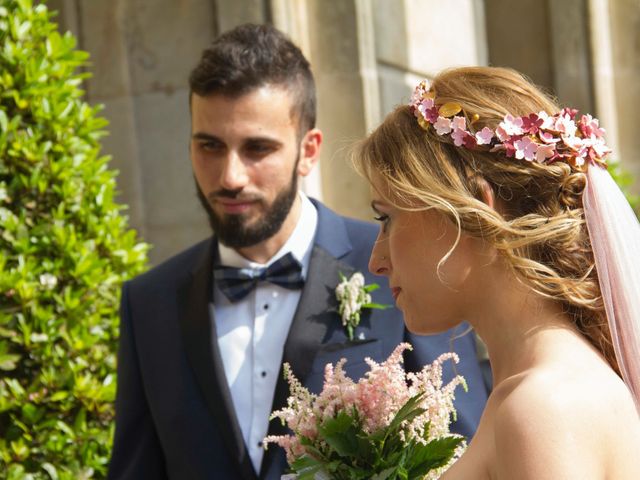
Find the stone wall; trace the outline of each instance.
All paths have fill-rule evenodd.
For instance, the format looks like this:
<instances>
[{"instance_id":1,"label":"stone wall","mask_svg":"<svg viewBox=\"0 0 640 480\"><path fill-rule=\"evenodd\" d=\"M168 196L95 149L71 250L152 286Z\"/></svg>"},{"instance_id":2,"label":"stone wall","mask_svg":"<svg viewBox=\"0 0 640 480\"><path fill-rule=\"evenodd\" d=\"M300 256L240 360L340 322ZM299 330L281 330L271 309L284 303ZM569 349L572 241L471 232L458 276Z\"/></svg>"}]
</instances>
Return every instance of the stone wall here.
<instances>
[{"instance_id":1,"label":"stone wall","mask_svg":"<svg viewBox=\"0 0 640 480\"><path fill-rule=\"evenodd\" d=\"M76 33L80 47L91 52L93 78L85 85L89 102L105 104L104 114L110 121L109 136L104 142L104 151L113 156L112 166L118 169L121 200L130 206L131 222L152 245L151 260L157 263L209 234L208 225L196 198L188 153L189 120L187 77L203 49L218 33L248 21L273 23L292 37L311 61L317 81L319 104L318 124L326 135L320 165L315 174L304 182L304 188L343 214L370 219L368 186L350 169L347 160L350 145L371 130L395 105L406 102L417 79L434 76L443 67L471 64L492 64L516 67L559 96L560 100L598 114L617 145L623 164L640 178L640 135L634 134L636 112L640 106L640 85L637 81L640 68L640 0L415 0L48 0L49 7L59 11L60 28Z\"/></svg>"}]
</instances>

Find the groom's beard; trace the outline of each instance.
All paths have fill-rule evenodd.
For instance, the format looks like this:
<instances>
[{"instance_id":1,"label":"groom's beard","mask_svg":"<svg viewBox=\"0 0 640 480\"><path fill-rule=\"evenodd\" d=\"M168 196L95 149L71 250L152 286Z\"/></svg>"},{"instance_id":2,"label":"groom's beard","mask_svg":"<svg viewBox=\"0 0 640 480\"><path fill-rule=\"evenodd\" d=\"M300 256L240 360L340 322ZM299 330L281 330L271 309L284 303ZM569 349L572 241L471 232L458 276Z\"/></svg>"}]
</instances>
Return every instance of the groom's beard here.
<instances>
[{"instance_id":1,"label":"groom's beard","mask_svg":"<svg viewBox=\"0 0 640 480\"><path fill-rule=\"evenodd\" d=\"M263 216L249 224L250 219L244 214L224 214L220 215L213 210L209 200L203 193L196 182L196 189L199 200L208 216L210 225L218 240L225 246L236 249L250 247L270 238L280 230L291 209L298 191L298 185L297 168L294 168L292 178L288 186L279 192L271 205L267 205L263 198L255 199L265 208ZM241 191L235 191L222 189L210 194L209 198L220 197L235 199L241 197Z\"/></svg>"}]
</instances>

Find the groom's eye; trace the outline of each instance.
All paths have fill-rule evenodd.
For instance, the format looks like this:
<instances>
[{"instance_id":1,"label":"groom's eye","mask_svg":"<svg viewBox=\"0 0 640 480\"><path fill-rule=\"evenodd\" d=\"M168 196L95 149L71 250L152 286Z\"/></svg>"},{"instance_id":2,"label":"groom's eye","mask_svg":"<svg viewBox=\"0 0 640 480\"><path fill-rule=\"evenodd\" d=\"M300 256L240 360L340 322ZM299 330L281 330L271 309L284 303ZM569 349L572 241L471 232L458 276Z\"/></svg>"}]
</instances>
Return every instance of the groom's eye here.
<instances>
[{"instance_id":1,"label":"groom's eye","mask_svg":"<svg viewBox=\"0 0 640 480\"><path fill-rule=\"evenodd\" d=\"M221 151L224 147L224 144L221 142L211 140L213 141L210 141L200 142L199 145L202 150L206 152L217 152Z\"/></svg>"}]
</instances>

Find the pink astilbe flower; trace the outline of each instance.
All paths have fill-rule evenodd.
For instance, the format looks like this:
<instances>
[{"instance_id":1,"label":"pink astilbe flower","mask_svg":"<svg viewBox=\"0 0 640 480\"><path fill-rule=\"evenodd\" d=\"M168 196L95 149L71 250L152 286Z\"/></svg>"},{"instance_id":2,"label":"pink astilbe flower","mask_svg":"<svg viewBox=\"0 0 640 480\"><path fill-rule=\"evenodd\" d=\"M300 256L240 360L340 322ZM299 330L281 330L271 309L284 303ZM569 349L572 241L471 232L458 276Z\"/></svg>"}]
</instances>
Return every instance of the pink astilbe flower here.
<instances>
[{"instance_id":1,"label":"pink astilbe flower","mask_svg":"<svg viewBox=\"0 0 640 480\"><path fill-rule=\"evenodd\" d=\"M325 381L322 392L316 398L313 405L314 416L318 419L323 420L329 418L333 418L338 410L346 410L350 411L356 404L357 398L357 388L354 382L345 373L343 369L346 359L342 358L336 365L335 368L330 364L325 365Z\"/></svg>"},{"instance_id":2,"label":"pink astilbe flower","mask_svg":"<svg viewBox=\"0 0 640 480\"><path fill-rule=\"evenodd\" d=\"M287 456L287 460L291 462L304 453L305 451L300 443L299 434L309 438L315 438L317 431L317 422L313 410L313 406L316 396L302 385L293 373L289 364L285 362L283 369L289 385L291 394L287 400L287 407L272 414L270 418L278 418L292 430L295 435L273 436L269 436L264 439L265 445L269 443L275 443L284 448Z\"/></svg>"},{"instance_id":3,"label":"pink astilbe flower","mask_svg":"<svg viewBox=\"0 0 640 480\"><path fill-rule=\"evenodd\" d=\"M344 369L345 359L341 359L335 366L327 364L325 368L325 380L322 391L318 396L310 393L293 374L289 364L284 364L284 371L290 386L291 394L287 401L287 407L273 413L271 418L279 418L294 433L290 435L269 436L264 439L265 444L274 443L284 448L290 465L302 456L308 456L322 462L332 449L323 436L323 425L337 418L338 414L345 413L356 420L363 435L369 436L389 427L399 411L411 399L421 394L417 407L425 411L399 424L397 434L404 445L411 441L426 445L434 439L449 435L449 424L455 416L454 401L454 390L459 385L466 386L462 377L458 376L444 386L442 378L442 364L448 360L459 361L455 353L444 354L417 373L406 373L403 368L403 353L413 347L407 343L400 343L384 362L379 364L370 358L364 359L371 369L357 383L347 377ZM461 450L453 457L452 462L462 454ZM441 473L448 465L436 470Z\"/></svg>"},{"instance_id":4,"label":"pink astilbe flower","mask_svg":"<svg viewBox=\"0 0 640 480\"><path fill-rule=\"evenodd\" d=\"M400 343L384 363L378 364L370 358L364 359L371 368L358 383L358 407L365 421L364 429L368 434L389 425L395 414L399 409L409 398L409 393L405 378L405 372L402 366L402 355L404 351L412 347L407 343Z\"/></svg>"}]
</instances>

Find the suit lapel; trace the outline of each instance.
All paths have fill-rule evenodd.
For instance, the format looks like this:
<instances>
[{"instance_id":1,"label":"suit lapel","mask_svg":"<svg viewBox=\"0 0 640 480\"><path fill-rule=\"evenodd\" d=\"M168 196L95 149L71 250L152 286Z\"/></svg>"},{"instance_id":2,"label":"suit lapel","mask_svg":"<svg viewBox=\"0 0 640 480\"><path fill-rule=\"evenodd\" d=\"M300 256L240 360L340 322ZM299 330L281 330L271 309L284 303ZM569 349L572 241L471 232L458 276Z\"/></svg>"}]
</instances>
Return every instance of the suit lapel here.
<instances>
[{"instance_id":1,"label":"suit lapel","mask_svg":"<svg viewBox=\"0 0 640 480\"><path fill-rule=\"evenodd\" d=\"M237 420L233 403L228 386L218 345L214 319L210 317L209 303L212 296L212 274L214 243L213 238L207 245L195 267L180 285L178 293L180 326L188 359L216 425L231 455L237 460L244 479L253 479L257 478L244 442L240 427Z\"/></svg>"}]
</instances>

